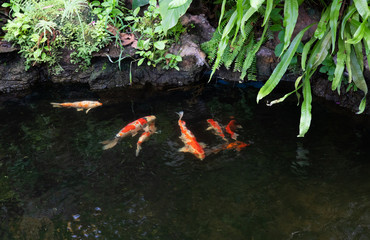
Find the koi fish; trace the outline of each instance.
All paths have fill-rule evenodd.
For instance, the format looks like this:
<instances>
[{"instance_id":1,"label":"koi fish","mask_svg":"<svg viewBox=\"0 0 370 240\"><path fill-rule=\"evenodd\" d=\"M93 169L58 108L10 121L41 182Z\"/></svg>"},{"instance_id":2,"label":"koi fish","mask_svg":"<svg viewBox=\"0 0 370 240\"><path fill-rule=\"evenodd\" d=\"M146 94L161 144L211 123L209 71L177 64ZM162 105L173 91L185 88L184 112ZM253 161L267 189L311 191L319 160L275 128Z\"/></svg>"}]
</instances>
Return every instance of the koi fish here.
<instances>
[{"instance_id":1,"label":"koi fish","mask_svg":"<svg viewBox=\"0 0 370 240\"><path fill-rule=\"evenodd\" d=\"M231 143L229 143L221 144L210 149L210 153L216 154L223 150L233 150L233 149L239 152L240 151L244 148L251 145L249 143L245 143L241 141L235 141Z\"/></svg>"},{"instance_id":2,"label":"koi fish","mask_svg":"<svg viewBox=\"0 0 370 240\"><path fill-rule=\"evenodd\" d=\"M224 134L221 128L221 127L218 122L213 120L214 119L207 119L208 124L209 122L209 127L205 130L213 130L215 134L219 136L224 140L227 142L228 140L226 139Z\"/></svg>"},{"instance_id":3,"label":"koi fish","mask_svg":"<svg viewBox=\"0 0 370 240\"><path fill-rule=\"evenodd\" d=\"M156 133L156 128L154 122L153 122L149 124L149 131L147 131L143 132L139 138L137 143L136 156L138 156L140 151L142 147L141 148L142 143L148 140L150 136L154 133Z\"/></svg>"},{"instance_id":4,"label":"koi fish","mask_svg":"<svg viewBox=\"0 0 370 240\"><path fill-rule=\"evenodd\" d=\"M181 120L183 116L183 111L177 113L179 116L178 124L180 128L181 132L181 136L179 137L185 145L185 146L179 149L178 151L181 152L189 152L196 156L198 159L202 160L205 158L205 154L204 150L205 144L201 143L198 142L192 132L188 129L187 129L185 121Z\"/></svg>"},{"instance_id":5,"label":"koi fish","mask_svg":"<svg viewBox=\"0 0 370 240\"><path fill-rule=\"evenodd\" d=\"M78 112L79 111L84 111L82 110L87 109L86 111L86 115L90 109L102 106L102 103L101 103L97 101L81 101L79 102L74 102L56 103L52 102L49 104L52 104L54 108L55 107L62 108L60 107L72 108L76 108Z\"/></svg>"},{"instance_id":6,"label":"koi fish","mask_svg":"<svg viewBox=\"0 0 370 240\"><path fill-rule=\"evenodd\" d=\"M251 144L240 141L237 141L233 142L227 145L226 148L228 150L236 149L234 150L239 151L240 151L244 148L248 146L251 146L249 145Z\"/></svg>"},{"instance_id":7,"label":"koi fish","mask_svg":"<svg viewBox=\"0 0 370 240\"><path fill-rule=\"evenodd\" d=\"M240 135L236 133L235 132L236 128L242 128L242 126L238 125L235 120L231 120L228 124L225 129L227 133L229 133L231 138L235 140L237 140L237 137Z\"/></svg>"},{"instance_id":8,"label":"koi fish","mask_svg":"<svg viewBox=\"0 0 370 240\"><path fill-rule=\"evenodd\" d=\"M131 134L131 136L135 136L140 130L144 130L146 132L150 131L149 130L149 124L155 121L156 117L154 115L148 116L136 120L128 124L117 133L114 139L103 141L102 140L101 144L104 144L103 149L104 150L114 147L118 142L121 139Z\"/></svg>"}]
</instances>

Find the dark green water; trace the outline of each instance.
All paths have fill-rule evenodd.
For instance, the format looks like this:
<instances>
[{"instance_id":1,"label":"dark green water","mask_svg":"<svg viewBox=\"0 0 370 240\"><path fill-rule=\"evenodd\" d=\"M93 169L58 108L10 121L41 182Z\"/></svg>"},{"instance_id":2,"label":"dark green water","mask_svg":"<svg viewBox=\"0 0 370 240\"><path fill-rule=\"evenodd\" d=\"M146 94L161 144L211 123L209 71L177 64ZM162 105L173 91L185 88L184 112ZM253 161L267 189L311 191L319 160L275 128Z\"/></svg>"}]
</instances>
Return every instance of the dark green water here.
<instances>
[{"instance_id":1,"label":"dark green water","mask_svg":"<svg viewBox=\"0 0 370 240\"><path fill-rule=\"evenodd\" d=\"M273 107L267 107L262 103L255 105L256 90L252 88L242 89L229 87L217 88L208 84L205 88L196 87L187 91L180 90L156 92L150 89L134 90L130 89L95 93L76 87L65 87L58 89L35 89L33 93L22 99L4 98L0 105L0 239L159 239L180 240L299 239L370 239L370 138L369 119L364 116L356 116L319 100L314 101L312 126L305 138L298 138L299 110L294 99ZM244 128L238 131L240 141L249 141L254 143L240 152L226 151L207 156L202 163L190 154L176 151L182 147L176 112L183 110L188 127L200 141L212 147L223 142L206 130L206 119L212 117L225 125L233 115ZM136 119L151 114L157 117L156 125L160 133L153 135L144 145L139 157L134 157L138 136L126 138L111 150L103 151L99 142L113 137L122 127ZM104 105L91 111L87 114L70 109L52 108L49 102L85 99L100 100Z\"/></svg>"}]
</instances>

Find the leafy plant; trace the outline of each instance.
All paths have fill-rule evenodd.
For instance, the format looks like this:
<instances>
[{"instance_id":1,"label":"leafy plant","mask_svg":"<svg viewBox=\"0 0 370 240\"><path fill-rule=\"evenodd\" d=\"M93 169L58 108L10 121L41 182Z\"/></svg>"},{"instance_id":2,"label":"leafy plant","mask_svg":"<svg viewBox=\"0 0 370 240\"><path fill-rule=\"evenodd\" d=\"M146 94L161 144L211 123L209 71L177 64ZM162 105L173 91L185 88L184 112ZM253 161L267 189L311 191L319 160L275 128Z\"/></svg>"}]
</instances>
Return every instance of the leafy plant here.
<instances>
[{"instance_id":1,"label":"leafy plant","mask_svg":"<svg viewBox=\"0 0 370 240\"><path fill-rule=\"evenodd\" d=\"M170 29L177 25L180 17L185 14L185 13L190 6L192 0L162 0L160 1L159 2L159 11L162 17L161 24L164 34L166 35L169 29Z\"/></svg>"},{"instance_id":2,"label":"leafy plant","mask_svg":"<svg viewBox=\"0 0 370 240\"><path fill-rule=\"evenodd\" d=\"M219 20L219 25L212 39L209 43L203 44L203 49L210 54L209 57L210 61L213 62L212 71L210 76L210 80L217 69L223 64L224 64L227 69L235 60L235 65L234 70L242 72L240 78L243 81L249 70L251 73L255 72L255 67L251 67L255 61L255 56L257 52L266 39L266 34L268 29L270 16L273 8L274 2L271 0L266 1L266 5L262 6L265 1L257 1L253 0L249 1L237 0L235 7L226 12L226 0L222 0L221 14ZM261 16L259 10L264 16L262 25L263 27L263 31L258 42L254 42L254 38L253 27ZM256 80L252 73L250 76L250 80ZM215 42L217 42L217 46L213 46ZM213 48L211 51L211 45Z\"/></svg>"},{"instance_id":3,"label":"leafy plant","mask_svg":"<svg viewBox=\"0 0 370 240\"><path fill-rule=\"evenodd\" d=\"M20 52L25 59L26 70L36 64L46 63L53 73L57 73L62 70L58 63L61 54L60 50L66 46L76 50L71 54L72 62L80 63L82 67L89 65L93 51L97 51L109 42L108 34L105 30L105 25L98 21L91 22L84 17L83 12L88 6L86 0L61 0L49 1L35 0L31 1L15 0L10 1L12 2L2 5L12 7L14 19L8 22L4 28L7 32L4 39L12 42L20 46Z\"/></svg>"},{"instance_id":4,"label":"leafy plant","mask_svg":"<svg viewBox=\"0 0 370 240\"><path fill-rule=\"evenodd\" d=\"M336 68L336 64L335 64L333 59L332 56L329 55L322 63L322 65L320 69L318 70L322 73L326 73L328 77L328 80L331 81L334 79L334 73Z\"/></svg>"},{"instance_id":5,"label":"leafy plant","mask_svg":"<svg viewBox=\"0 0 370 240\"><path fill-rule=\"evenodd\" d=\"M159 64L164 64L165 69L172 68L178 69L177 63L182 60L180 56L169 55L168 50L178 37L185 29L179 25L178 25L169 31L167 37L161 22L160 9L156 5L156 0L149 0L149 6L142 16L138 15L140 8L136 8L132 13L133 14L124 18L130 24L130 28L137 37L138 41L137 40L136 53L141 57L137 59L139 67L147 59L147 64L155 67Z\"/></svg>"},{"instance_id":6,"label":"leafy plant","mask_svg":"<svg viewBox=\"0 0 370 240\"><path fill-rule=\"evenodd\" d=\"M340 85L343 80L342 76L346 67L349 76L348 79L349 84L353 81L357 88L364 92L364 96L360 104L358 114L364 111L366 104L366 98L368 90L363 74L363 68L364 66L362 50L364 47L368 61L370 52L370 29L368 23L368 19L370 12L368 5L366 1L356 0L352 3L345 1L333 0L324 11L319 22L313 38L307 42L304 46L301 59L301 67L304 73L296 79L295 90L287 94L283 97L272 102L268 105L283 101L288 96L302 88L303 96L303 100L301 108L300 128L298 137L303 137L307 132L310 126L311 120L311 108L312 96L311 92L310 79L317 69L331 53L337 55L337 63L334 72L334 77L332 83L332 90L336 90L340 93ZM290 62L296 52L299 43L304 33L310 26L298 33L285 52L283 51L281 60L268 80L260 90L257 97L257 102L269 94L275 87L285 73ZM291 10L298 11L297 5L292 3ZM341 9L343 9L344 14L341 14ZM286 4L293 1L285 1Z\"/></svg>"}]
</instances>

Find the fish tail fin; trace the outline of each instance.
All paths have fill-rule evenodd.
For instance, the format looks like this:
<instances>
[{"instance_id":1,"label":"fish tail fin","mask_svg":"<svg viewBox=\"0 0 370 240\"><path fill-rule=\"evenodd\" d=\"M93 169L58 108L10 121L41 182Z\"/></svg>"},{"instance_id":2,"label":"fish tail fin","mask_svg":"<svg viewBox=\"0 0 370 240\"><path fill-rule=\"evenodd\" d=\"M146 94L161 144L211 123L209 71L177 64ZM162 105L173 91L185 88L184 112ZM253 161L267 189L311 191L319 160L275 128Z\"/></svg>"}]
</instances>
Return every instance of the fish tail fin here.
<instances>
[{"instance_id":1,"label":"fish tail fin","mask_svg":"<svg viewBox=\"0 0 370 240\"><path fill-rule=\"evenodd\" d=\"M239 135L240 134L234 133L232 137L234 140L237 140L237 138Z\"/></svg>"},{"instance_id":2,"label":"fish tail fin","mask_svg":"<svg viewBox=\"0 0 370 240\"><path fill-rule=\"evenodd\" d=\"M58 107L58 108L62 107L60 103L56 103L52 102L50 104L54 107Z\"/></svg>"},{"instance_id":3,"label":"fish tail fin","mask_svg":"<svg viewBox=\"0 0 370 240\"><path fill-rule=\"evenodd\" d=\"M210 127L206 128L206 130L212 130L213 129L212 126L208 126Z\"/></svg>"},{"instance_id":4,"label":"fish tail fin","mask_svg":"<svg viewBox=\"0 0 370 240\"><path fill-rule=\"evenodd\" d=\"M104 145L103 148L103 150L105 150L109 149L113 147L118 143L119 139L120 138L115 138L113 139L104 141L100 142L100 143Z\"/></svg>"},{"instance_id":5,"label":"fish tail fin","mask_svg":"<svg viewBox=\"0 0 370 240\"><path fill-rule=\"evenodd\" d=\"M142 148L140 145L137 145L136 154L136 158L138 156L140 151Z\"/></svg>"},{"instance_id":6,"label":"fish tail fin","mask_svg":"<svg viewBox=\"0 0 370 240\"><path fill-rule=\"evenodd\" d=\"M176 112L179 116L179 120L181 120L183 116L184 112L182 111L178 112Z\"/></svg>"}]
</instances>

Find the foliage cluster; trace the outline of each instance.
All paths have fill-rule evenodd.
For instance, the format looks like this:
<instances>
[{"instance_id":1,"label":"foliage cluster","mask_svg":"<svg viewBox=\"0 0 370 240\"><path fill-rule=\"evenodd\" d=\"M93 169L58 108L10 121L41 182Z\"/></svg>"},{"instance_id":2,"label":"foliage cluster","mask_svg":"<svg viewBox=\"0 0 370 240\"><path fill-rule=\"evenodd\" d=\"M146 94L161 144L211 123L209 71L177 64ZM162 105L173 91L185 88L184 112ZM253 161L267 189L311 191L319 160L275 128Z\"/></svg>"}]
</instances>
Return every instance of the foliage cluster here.
<instances>
[{"instance_id":1,"label":"foliage cluster","mask_svg":"<svg viewBox=\"0 0 370 240\"><path fill-rule=\"evenodd\" d=\"M36 0L32 1L20 0L10 0L9 4L4 2L3 7L11 7L13 19L8 22L4 28L7 32L4 39L20 46L20 51L26 62L26 70L36 64L46 63L55 74L62 70L58 63L60 59L62 49L66 47L72 50L70 62L75 63L84 68L90 65L93 52L98 51L112 41L122 48L126 46L122 39L122 34L134 36L136 53L140 57L134 60L141 64L147 59L147 64L155 67L159 64L166 69L171 68L178 69L177 64L182 60L180 56L168 53L169 48L185 30L179 23L169 31L163 29L159 7L156 6L156 1L142 1L138 4L134 1L135 10L130 10L124 7L122 2L115 0L93 1L89 3L85 0ZM143 14L139 14L140 6L148 5L143 12ZM120 56L119 63L125 56Z\"/></svg>"},{"instance_id":2,"label":"foliage cluster","mask_svg":"<svg viewBox=\"0 0 370 240\"><path fill-rule=\"evenodd\" d=\"M279 36L281 44L277 45L275 52L281 60L268 80L260 90L257 97L257 102L269 94L277 85L290 66L298 69L301 73L295 83L295 90L278 99L268 103L269 106L283 101L294 92L300 101L302 91L303 97L300 122L299 137L303 137L307 132L310 126L311 120L312 97L310 79L321 65L320 71L327 73L332 84L332 89L340 93L341 85L348 84L347 92L352 86L354 90L359 89L364 92L364 96L360 104L358 113L362 113L366 107L367 86L363 75L364 65L364 54L369 61L370 47L370 30L368 1L364 0L346 1L333 0L326 5L325 1L320 1L325 7L313 37L303 45L301 41L304 34L312 25L308 26L301 31L291 40L298 16L298 7L304 1L292 0L283 1L277 0L238 0L233 4L229 5L229 10L227 11L228 2L223 0L219 25L211 41L203 45L204 50L209 54L210 60L214 61L211 76L222 63L229 68L230 61L234 61L234 66L238 65L238 58L233 57L241 54L244 61L241 77L243 81L250 64L250 58L254 57L268 31L268 24L272 24L270 30L280 31ZM252 43L253 38L247 39L249 31L246 27L255 16L263 19L261 26L264 30L257 44ZM279 23L279 13L282 9L283 13L281 17L282 27ZM348 78L343 77L345 69L348 73ZM248 49L250 43L257 50ZM238 45L240 38L243 45L241 49ZM336 65L332 63L336 55ZM213 49L216 45L217 51ZM239 71L241 69L233 68Z\"/></svg>"},{"instance_id":3,"label":"foliage cluster","mask_svg":"<svg viewBox=\"0 0 370 240\"><path fill-rule=\"evenodd\" d=\"M143 16L139 16L140 7L136 8L132 13L133 14L124 18L128 23L132 31L136 36L137 40L137 49L136 53L141 57L138 60L138 67L147 59L147 65L151 65L155 68L161 62L165 69L172 68L179 70L177 63L183 60L182 58L168 52L169 47L178 40L181 33L185 31L185 29L178 22L167 34L161 23L160 10L156 5L156 0L150 0L147 9L143 14Z\"/></svg>"},{"instance_id":4,"label":"foliage cluster","mask_svg":"<svg viewBox=\"0 0 370 240\"><path fill-rule=\"evenodd\" d=\"M325 7L313 37L304 45L301 57L301 64L302 74L297 79L295 83L295 90L287 94L283 97L272 102L269 105L280 102L293 93L297 94L299 100L301 95L297 92L302 88L303 98L301 109L301 117L300 122L299 137L303 137L307 132L310 126L311 120L312 97L310 79L327 58L332 59L336 55L336 64L332 84L332 91L336 90L340 93L341 84L346 83L354 83L355 87L363 91L364 96L360 104L358 114L363 112L366 105L367 85L363 74L364 66L364 53L369 61L370 47L370 28L368 19L370 12L367 1L356 0L352 2L348 1L339 1L335 0ZM270 93L279 82L296 53L304 33L312 26L310 25L297 34L295 38L290 42L291 33L284 38L284 46L281 55L281 60L266 83L260 90L257 97L257 102ZM284 5L284 26L294 28L298 12L299 3L295 0L291 1L285 1ZM348 73L348 81L343 76L345 67ZM333 71L328 68L327 72ZM289 12L285 11L286 8Z\"/></svg>"},{"instance_id":5,"label":"foliage cluster","mask_svg":"<svg viewBox=\"0 0 370 240\"><path fill-rule=\"evenodd\" d=\"M14 20L8 22L4 28L7 32L3 39L20 45L20 52L25 59L26 69L36 64L46 63L55 74L62 70L58 63L61 53L61 48L66 47L74 50L71 56L72 62L80 63L82 67L89 65L93 52L106 45L109 41L109 35L105 29L104 23L99 20L96 21L92 18L85 18L83 12L88 10L88 4L86 0L63 0L47 1L37 0L33 1L19 0L11 0L10 3L3 4L3 6L10 6L13 11Z\"/></svg>"}]
</instances>

